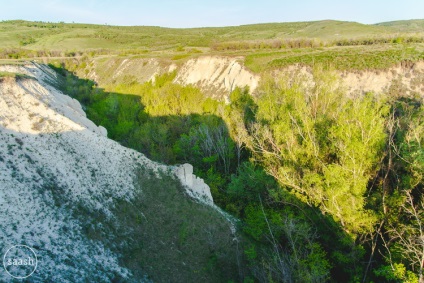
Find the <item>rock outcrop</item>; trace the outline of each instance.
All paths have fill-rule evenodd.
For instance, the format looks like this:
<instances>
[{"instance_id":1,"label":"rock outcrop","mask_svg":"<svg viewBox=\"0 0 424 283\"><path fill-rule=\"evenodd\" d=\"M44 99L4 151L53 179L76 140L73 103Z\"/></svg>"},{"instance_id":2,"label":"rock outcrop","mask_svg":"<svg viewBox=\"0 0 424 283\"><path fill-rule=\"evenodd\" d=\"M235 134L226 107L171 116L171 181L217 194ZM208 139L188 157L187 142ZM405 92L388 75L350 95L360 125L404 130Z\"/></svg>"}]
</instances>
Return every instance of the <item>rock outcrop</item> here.
<instances>
[{"instance_id":1,"label":"rock outcrop","mask_svg":"<svg viewBox=\"0 0 424 283\"><path fill-rule=\"evenodd\" d=\"M213 205L213 198L211 194L209 186L204 182L204 180L198 177L193 174L193 166L187 163L176 167L175 172L178 178L181 182L186 188L187 192L190 196L203 202L209 205Z\"/></svg>"},{"instance_id":2,"label":"rock outcrop","mask_svg":"<svg viewBox=\"0 0 424 283\"><path fill-rule=\"evenodd\" d=\"M236 87L243 87L248 86L252 93L257 88L260 77L246 69L243 65L243 58L221 57L205 56L194 59L190 59L180 68L179 68L175 82L183 84L191 84L199 86L203 90L209 93L224 94L224 97L229 95ZM219 95L213 95L215 98L219 98Z\"/></svg>"}]
</instances>

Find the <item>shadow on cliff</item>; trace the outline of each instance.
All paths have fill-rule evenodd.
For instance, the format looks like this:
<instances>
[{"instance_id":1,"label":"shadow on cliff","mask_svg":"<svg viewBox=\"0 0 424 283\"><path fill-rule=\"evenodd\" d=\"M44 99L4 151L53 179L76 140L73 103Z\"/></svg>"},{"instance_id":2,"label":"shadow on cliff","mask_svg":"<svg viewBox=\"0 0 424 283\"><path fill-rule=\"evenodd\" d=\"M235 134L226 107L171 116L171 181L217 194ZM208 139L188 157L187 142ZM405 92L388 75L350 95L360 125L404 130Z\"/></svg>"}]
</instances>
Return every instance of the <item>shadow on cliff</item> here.
<instances>
[{"instance_id":1,"label":"shadow on cliff","mask_svg":"<svg viewBox=\"0 0 424 283\"><path fill-rule=\"evenodd\" d=\"M108 137L118 142L122 145L136 150L142 153L151 160L170 165L188 163L194 166L194 173L205 180L211 188L216 203L222 204L224 200L224 186L230 179L231 175L237 173L237 167L241 159L247 159L248 155L246 151L237 151L237 144L231 139L226 123L218 116L210 113L200 114L165 115L159 116L150 115L143 104L139 95L120 93L106 92L101 88L97 87L95 82L77 77L64 69L51 66L62 76L59 82L59 87L63 92L79 101L83 106L88 118L96 124L105 127L108 132ZM194 104L202 102L190 101Z\"/></svg>"},{"instance_id":2,"label":"shadow on cliff","mask_svg":"<svg viewBox=\"0 0 424 283\"><path fill-rule=\"evenodd\" d=\"M227 187L231 180L231 175L237 173L239 163L237 159L235 148L235 141L230 138L226 124L220 117L212 114L202 114L151 116L145 110L145 106L141 102L140 96L136 95L119 93L108 93L96 86L95 82L78 78L62 68L55 68L67 81L62 87L63 91L83 104L89 118L97 124L105 127L108 131L108 136L125 146L141 152L151 159L167 164L189 163L194 166L196 175L202 177L211 188L214 200L220 207L229 207L231 199L227 193ZM354 242L330 216L321 214L318 208L312 208L305 205L298 199L293 198L295 203L276 203L272 200L268 203L269 214L274 210L287 211L287 205L292 207L288 210L301 219L307 219L317 231L319 235L319 241L328 253L332 268L332 279L339 282L347 281L356 274L361 273L358 259L361 258ZM248 163L249 155L248 151L243 151L241 159ZM283 236L279 239L279 247L284 251L285 240ZM250 262L252 270L260 268L256 263ZM218 144L219 148L212 146L210 142ZM271 252L269 258L277 256ZM259 247L264 243L254 243ZM126 209L126 213L132 213ZM261 188L262 192L267 189ZM351 265L356 268L347 267Z\"/></svg>"}]
</instances>

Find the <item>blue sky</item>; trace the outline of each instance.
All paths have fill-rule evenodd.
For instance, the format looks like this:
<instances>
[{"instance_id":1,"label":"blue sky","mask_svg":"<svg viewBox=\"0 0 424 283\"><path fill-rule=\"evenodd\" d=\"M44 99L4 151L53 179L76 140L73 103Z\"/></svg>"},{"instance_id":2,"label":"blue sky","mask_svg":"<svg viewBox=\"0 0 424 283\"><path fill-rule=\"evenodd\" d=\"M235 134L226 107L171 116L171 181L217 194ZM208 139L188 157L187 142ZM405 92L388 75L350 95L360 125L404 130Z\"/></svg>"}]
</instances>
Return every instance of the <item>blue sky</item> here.
<instances>
[{"instance_id":1,"label":"blue sky","mask_svg":"<svg viewBox=\"0 0 424 283\"><path fill-rule=\"evenodd\" d=\"M60 21L117 25L150 25L172 27L224 26L271 22L282 22L307 21L328 19L354 21L369 24L387 21L424 18L424 0L302 0L262 0L258 1L248 0L183 0L179 1L163 0L152 0L148 1L138 0L5 0L0 0L0 20L23 19L56 22Z\"/></svg>"}]
</instances>

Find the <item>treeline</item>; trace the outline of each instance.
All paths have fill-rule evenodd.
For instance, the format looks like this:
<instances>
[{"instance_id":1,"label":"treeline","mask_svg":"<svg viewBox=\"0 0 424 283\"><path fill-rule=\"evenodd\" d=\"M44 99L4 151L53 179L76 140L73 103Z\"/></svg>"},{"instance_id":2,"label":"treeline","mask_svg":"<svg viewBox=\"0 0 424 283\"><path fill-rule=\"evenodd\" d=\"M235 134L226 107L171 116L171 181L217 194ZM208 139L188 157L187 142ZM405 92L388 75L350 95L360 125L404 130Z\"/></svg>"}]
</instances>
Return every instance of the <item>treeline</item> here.
<instances>
[{"instance_id":1,"label":"treeline","mask_svg":"<svg viewBox=\"0 0 424 283\"><path fill-rule=\"evenodd\" d=\"M61 29L82 28L100 28L104 26L104 25L87 24L75 23L66 23L62 21L58 22L52 22L36 21L14 20L4 20L6 21L1 21L1 23L11 25L12 25L37 28L52 29Z\"/></svg>"},{"instance_id":2,"label":"treeline","mask_svg":"<svg viewBox=\"0 0 424 283\"><path fill-rule=\"evenodd\" d=\"M397 36L395 37L385 37L367 38L345 39L324 41L319 39L301 38L277 39L267 40L247 41L216 42L210 45L211 50L219 51L255 50L266 49L285 49L308 48L330 47L335 46L351 46L384 44L419 43L424 43L424 37L420 36Z\"/></svg>"},{"instance_id":3,"label":"treeline","mask_svg":"<svg viewBox=\"0 0 424 283\"><path fill-rule=\"evenodd\" d=\"M413 43L423 43L424 41L424 37L420 36L397 36L395 37L369 38L349 39L337 40L330 43L333 46L349 46L364 45L387 44L399 44L406 43L404 44Z\"/></svg>"},{"instance_id":4,"label":"treeline","mask_svg":"<svg viewBox=\"0 0 424 283\"><path fill-rule=\"evenodd\" d=\"M58 58L67 57L71 58L78 57L93 57L103 55L123 55L121 56L132 55L145 54L149 50L143 49L114 50L106 49L88 49L83 51L79 50L49 50L45 49L41 50L33 50L22 48L5 48L0 50L0 59L25 59L48 58ZM21 37L20 45L24 46L35 42L35 39L31 37Z\"/></svg>"},{"instance_id":5,"label":"treeline","mask_svg":"<svg viewBox=\"0 0 424 283\"><path fill-rule=\"evenodd\" d=\"M278 39L259 41L238 41L224 42L214 43L209 47L215 51L224 51L228 50L232 51L241 50L271 49L283 49L306 48L315 48L324 46L324 42L317 39L312 39L303 38L299 39L286 39L282 40Z\"/></svg>"},{"instance_id":6,"label":"treeline","mask_svg":"<svg viewBox=\"0 0 424 283\"><path fill-rule=\"evenodd\" d=\"M209 184L217 204L240 220L239 230L245 235L240 247L245 265L237 271L242 282L417 282L423 280L424 192L424 108L422 98L405 96L394 89L385 96L366 95L349 99L338 85L336 74L318 68L314 69L314 85L307 84L299 77L264 78L255 98L250 95L248 89L237 89L231 93L229 105L205 97L196 87L173 84L174 73L159 76L152 82L140 84L129 78L125 83L108 87L109 92L96 88L93 82L76 78L62 68L57 68L63 75L63 90L83 103L91 120L107 128L109 136L126 146L136 149L153 159L169 164L189 162L194 165L197 174Z\"/></svg>"},{"instance_id":7,"label":"treeline","mask_svg":"<svg viewBox=\"0 0 424 283\"><path fill-rule=\"evenodd\" d=\"M88 52L80 51L73 51L51 50L32 50L21 48L6 48L4 49L0 49L0 59L27 59L47 57L73 57L82 56ZM35 39L31 37L23 37L19 44L24 45L30 44L35 42ZM100 50L94 50L95 54L99 54ZM109 51L103 50L104 53Z\"/></svg>"}]
</instances>

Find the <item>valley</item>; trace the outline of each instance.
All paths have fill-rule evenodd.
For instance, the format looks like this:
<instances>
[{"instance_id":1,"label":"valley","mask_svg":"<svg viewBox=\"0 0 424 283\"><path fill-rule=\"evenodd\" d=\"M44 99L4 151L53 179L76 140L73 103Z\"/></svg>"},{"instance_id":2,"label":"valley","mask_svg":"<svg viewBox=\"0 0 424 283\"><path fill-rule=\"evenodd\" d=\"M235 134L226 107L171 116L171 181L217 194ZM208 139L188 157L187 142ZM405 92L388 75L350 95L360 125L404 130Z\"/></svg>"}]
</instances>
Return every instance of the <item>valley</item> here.
<instances>
[{"instance_id":1,"label":"valley","mask_svg":"<svg viewBox=\"0 0 424 283\"><path fill-rule=\"evenodd\" d=\"M33 246L41 260L31 279L35 282L55 281L74 282L81 280L106 282L422 282L423 276L424 156L424 20L415 20L366 25L352 22L330 21L261 24L234 27L179 29L141 26L137 27L16 21L0 22L0 209L0 249L18 244ZM7 273L0 273L1 281L9 280Z\"/></svg>"}]
</instances>

